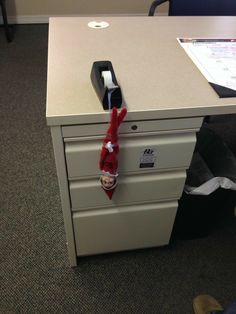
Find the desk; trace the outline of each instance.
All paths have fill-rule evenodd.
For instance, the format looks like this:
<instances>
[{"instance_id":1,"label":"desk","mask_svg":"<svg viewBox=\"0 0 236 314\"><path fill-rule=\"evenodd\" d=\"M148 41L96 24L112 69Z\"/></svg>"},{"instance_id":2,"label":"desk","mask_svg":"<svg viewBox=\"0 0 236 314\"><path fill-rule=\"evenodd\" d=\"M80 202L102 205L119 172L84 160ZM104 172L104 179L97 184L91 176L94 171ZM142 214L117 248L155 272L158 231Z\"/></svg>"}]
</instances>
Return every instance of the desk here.
<instances>
[{"instance_id":1,"label":"desk","mask_svg":"<svg viewBox=\"0 0 236 314\"><path fill-rule=\"evenodd\" d=\"M51 129L69 255L70 266L76 266L78 256L164 245L168 244L176 213L178 201L182 193L187 169L190 163L195 144L195 134L200 129L204 116L231 113L236 113L236 98L220 99L177 42L176 37L236 38L236 17L112 17L94 18L90 17L72 18L50 18L49 33L47 96L47 122ZM103 110L90 81L90 73L93 61L111 60L128 109L128 114L120 129L120 179L112 201L108 200L99 186L99 175L98 162L100 149L109 119L109 114ZM142 153L145 148L155 148L157 160L153 169L140 169L139 163ZM109 23L109 27L92 29L87 26L91 20L103 20Z\"/></svg>"}]
</instances>

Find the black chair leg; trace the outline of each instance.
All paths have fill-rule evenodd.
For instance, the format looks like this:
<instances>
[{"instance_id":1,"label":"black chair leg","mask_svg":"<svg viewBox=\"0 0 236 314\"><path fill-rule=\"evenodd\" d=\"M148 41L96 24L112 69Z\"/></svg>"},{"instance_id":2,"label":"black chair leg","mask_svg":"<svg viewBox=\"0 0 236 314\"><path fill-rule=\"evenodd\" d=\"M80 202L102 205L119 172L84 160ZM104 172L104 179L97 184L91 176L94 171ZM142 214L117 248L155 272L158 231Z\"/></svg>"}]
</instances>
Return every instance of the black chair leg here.
<instances>
[{"instance_id":1,"label":"black chair leg","mask_svg":"<svg viewBox=\"0 0 236 314\"><path fill-rule=\"evenodd\" d=\"M0 0L0 2L2 13L3 20L5 33L6 37L8 42L11 42L12 40L12 36L8 23L7 14L5 6L4 1Z\"/></svg>"},{"instance_id":2,"label":"black chair leg","mask_svg":"<svg viewBox=\"0 0 236 314\"><path fill-rule=\"evenodd\" d=\"M154 16L157 5L158 6L165 2L169 1L167 0L154 0L151 5L149 11L148 16Z\"/></svg>"}]
</instances>

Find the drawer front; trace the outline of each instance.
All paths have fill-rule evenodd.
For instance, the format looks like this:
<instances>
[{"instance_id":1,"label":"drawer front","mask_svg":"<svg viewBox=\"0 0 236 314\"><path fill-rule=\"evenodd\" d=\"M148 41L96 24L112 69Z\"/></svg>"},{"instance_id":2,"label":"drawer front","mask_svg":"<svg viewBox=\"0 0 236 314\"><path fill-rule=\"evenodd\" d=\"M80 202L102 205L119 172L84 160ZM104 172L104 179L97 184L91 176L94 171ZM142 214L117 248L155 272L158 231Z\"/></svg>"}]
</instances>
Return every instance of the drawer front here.
<instances>
[{"instance_id":1,"label":"drawer front","mask_svg":"<svg viewBox=\"0 0 236 314\"><path fill-rule=\"evenodd\" d=\"M149 247L159 246L168 244L170 237L176 213L177 206L177 202L168 202L170 203L152 204L141 206L132 206L109 209L101 211L95 211L76 213L73 216L73 221L77 255L87 255L103 253L126 250Z\"/></svg>"},{"instance_id":2,"label":"drawer front","mask_svg":"<svg viewBox=\"0 0 236 314\"><path fill-rule=\"evenodd\" d=\"M120 140L119 165L119 173L157 171L165 169L178 168L188 168L190 163L195 145L196 139L195 133L164 135L148 133L134 136L122 136ZM71 178L91 176L97 176L100 174L99 165L100 152L102 144L103 138L92 137L86 140L81 140L77 139L73 141L65 143L65 148L67 165L68 177ZM147 156L145 152L149 152L152 151L150 158L151 158L151 163L147 163L143 162Z\"/></svg>"},{"instance_id":3,"label":"drawer front","mask_svg":"<svg viewBox=\"0 0 236 314\"><path fill-rule=\"evenodd\" d=\"M119 134L128 133L134 133L160 131L177 130L192 129L196 131L199 129L202 123L203 119L202 117L196 117L192 118L187 118L167 119L157 120L135 121L123 121L119 129ZM103 123L95 124L97 123L68 126L63 126L62 131L63 137L73 137L90 136L101 135L105 134L108 127L109 115L107 118L107 123Z\"/></svg>"},{"instance_id":4,"label":"drawer front","mask_svg":"<svg viewBox=\"0 0 236 314\"><path fill-rule=\"evenodd\" d=\"M143 175L136 175L121 177L119 180L111 201L101 187L99 180L94 179L88 180L83 180L72 182L70 182L70 191L72 210L81 210L91 208L109 207L118 205L135 203L139 204L162 200L179 199L182 193L185 181L186 175L185 171L178 172L145 174Z\"/></svg>"}]
</instances>

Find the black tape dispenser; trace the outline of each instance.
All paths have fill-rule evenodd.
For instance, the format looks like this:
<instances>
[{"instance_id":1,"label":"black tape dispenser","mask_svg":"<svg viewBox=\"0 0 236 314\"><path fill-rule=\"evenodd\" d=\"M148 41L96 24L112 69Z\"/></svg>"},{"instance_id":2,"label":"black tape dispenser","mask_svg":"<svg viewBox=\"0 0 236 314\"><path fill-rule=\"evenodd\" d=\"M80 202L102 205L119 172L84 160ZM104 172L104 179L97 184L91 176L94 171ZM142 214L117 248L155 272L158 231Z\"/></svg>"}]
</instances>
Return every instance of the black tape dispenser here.
<instances>
[{"instance_id":1,"label":"black tape dispenser","mask_svg":"<svg viewBox=\"0 0 236 314\"><path fill-rule=\"evenodd\" d=\"M91 80L98 97L100 100L105 111L114 107L120 108L122 104L122 96L120 87L118 85L112 64L110 61L97 61L93 63L91 74Z\"/></svg>"}]
</instances>

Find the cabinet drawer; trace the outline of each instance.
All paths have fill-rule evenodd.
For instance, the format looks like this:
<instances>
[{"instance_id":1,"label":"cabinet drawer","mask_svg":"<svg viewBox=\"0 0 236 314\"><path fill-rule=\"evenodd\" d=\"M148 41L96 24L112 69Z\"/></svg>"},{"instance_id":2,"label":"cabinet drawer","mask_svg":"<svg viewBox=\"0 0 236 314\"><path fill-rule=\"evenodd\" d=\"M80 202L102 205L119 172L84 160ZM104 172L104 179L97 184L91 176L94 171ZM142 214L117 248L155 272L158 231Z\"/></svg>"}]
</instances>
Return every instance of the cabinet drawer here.
<instances>
[{"instance_id":1,"label":"cabinet drawer","mask_svg":"<svg viewBox=\"0 0 236 314\"><path fill-rule=\"evenodd\" d=\"M161 134L145 133L145 134L121 136L120 141L119 164L119 173L130 172L139 172L156 171L164 169L179 168L188 168L190 163L195 145L196 139L195 133L179 134ZM83 177L95 175L97 176L100 174L99 165L100 151L102 146L103 138L91 137L85 140L78 138L65 143L65 148L68 176L70 178ZM143 163L145 151L152 149L151 164Z\"/></svg>"},{"instance_id":2,"label":"cabinet drawer","mask_svg":"<svg viewBox=\"0 0 236 314\"><path fill-rule=\"evenodd\" d=\"M178 172L156 173L151 174L135 175L120 177L118 184L111 200L108 197L102 188L101 188L99 180L96 179L75 181L70 183L70 191L72 210L78 210L90 208L98 208L126 204L136 203L138 204L162 200L179 199L182 193L186 176L185 171Z\"/></svg>"},{"instance_id":3,"label":"cabinet drawer","mask_svg":"<svg viewBox=\"0 0 236 314\"><path fill-rule=\"evenodd\" d=\"M169 202L167 203L153 204L137 206L118 207L113 209L109 209L101 211L92 211L73 214L74 233L76 245L77 255L87 255L118 251L149 247L165 245L169 243L171 233L176 213L177 206L177 202Z\"/></svg>"},{"instance_id":4,"label":"cabinet drawer","mask_svg":"<svg viewBox=\"0 0 236 314\"><path fill-rule=\"evenodd\" d=\"M179 130L190 129L197 131L200 127L202 123L203 119L202 117L195 117L191 118L182 118L170 119L138 121L127 121L123 121L119 128L119 134L128 133L137 133L159 131ZM76 125L66 126L62 126L62 131L63 137L76 137L101 135L105 134L108 127L109 115L108 113L107 122L105 123L96 123Z\"/></svg>"}]
</instances>

